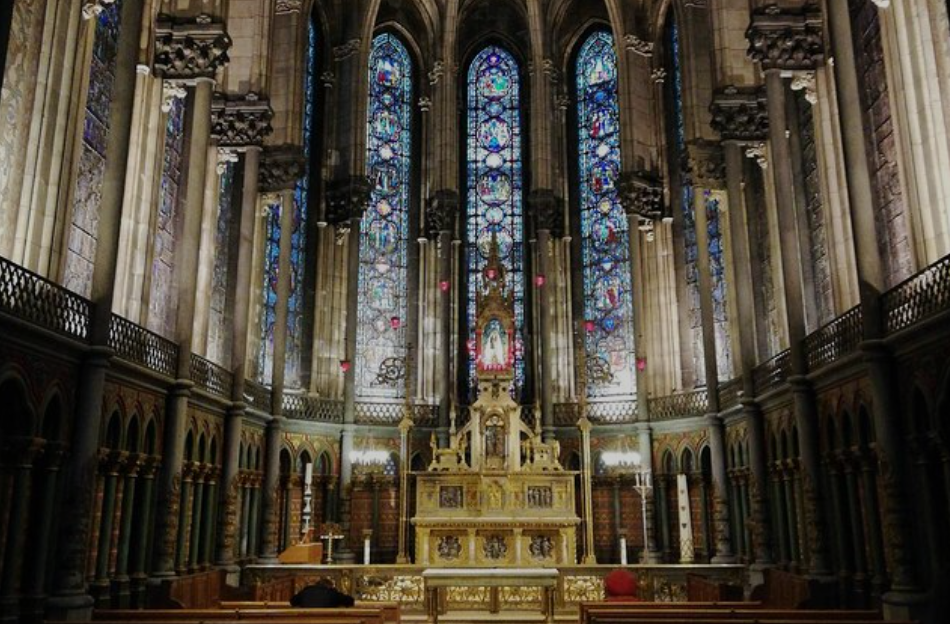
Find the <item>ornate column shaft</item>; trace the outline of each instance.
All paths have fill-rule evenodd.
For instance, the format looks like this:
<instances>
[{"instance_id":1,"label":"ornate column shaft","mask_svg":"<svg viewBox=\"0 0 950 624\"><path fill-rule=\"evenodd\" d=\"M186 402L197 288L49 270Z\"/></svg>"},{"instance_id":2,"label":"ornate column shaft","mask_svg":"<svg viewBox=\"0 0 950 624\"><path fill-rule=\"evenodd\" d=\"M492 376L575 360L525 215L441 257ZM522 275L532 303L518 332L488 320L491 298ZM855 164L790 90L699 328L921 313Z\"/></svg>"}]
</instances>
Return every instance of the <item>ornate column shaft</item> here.
<instances>
[{"instance_id":1,"label":"ornate column shaft","mask_svg":"<svg viewBox=\"0 0 950 624\"><path fill-rule=\"evenodd\" d=\"M901 414L895 383L897 379L888 347L880 340L884 333L880 296L885 290L883 262L878 249L874 210L875 200L872 189L858 79L848 2L844 0L830 0L828 5L832 47L835 59L835 81L844 151L847 183L865 341L861 344L870 377L874 406L872 414L878 446L877 450L882 480L882 498L885 544L892 562L892 592L885 596L886 611L901 610L892 617L915 617L910 610L920 592L917 576L906 536L910 535L904 493L914 487L905 473L901 440L896 423Z\"/></svg>"},{"instance_id":2,"label":"ornate column shaft","mask_svg":"<svg viewBox=\"0 0 950 624\"><path fill-rule=\"evenodd\" d=\"M554 438L554 387L553 383L554 365L553 307L551 292L552 285L547 283L552 276L553 239L559 239L563 234L563 210L562 203L552 190L540 189L532 192L528 199L529 210L534 214L538 245L538 261L535 282L538 294L541 341L541 381L540 386L542 429L543 440L547 442Z\"/></svg>"},{"instance_id":3,"label":"ornate column shaft","mask_svg":"<svg viewBox=\"0 0 950 624\"><path fill-rule=\"evenodd\" d=\"M663 217L663 183L659 177L648 172L624 172L621 176L619 188L626 214L630 247L630 265L633 302L633 326L637 359L643 358L646 351L645 342L646 340L644 310L646 303L646 292L642 268L641 236L640 231L646 232L647 240L652 240L654 224ZM649 396L647 382L646 367L636 364L635 369L637 389L637 419L641 422L649 422Z\"/></svg>"},{"instance_id":4,"label":"ornate column shaft","mask_svg":"<svg viewBox=\"0 0 950 624\"><path fill-rule=\"evenodd\" d=\"M43 446L40 467L42 474L39 487L34 493L40 500L39 514L37 520L40 524L37 543L31 544L31 553L36 565L30 566L28 575L24 576L22 592L30 606L24 610L29 616L31 606L34 615L41 619L45 598L47 571L47 565L52 537L53 521L57 511L57 501L58 485L62 463L68 448L62 443L47 440Z\"/></svg>"},{"instance_id":5,"label":"ornate column shaft","mask_svg":"<svg viewBox=\"0 0 950 624\"><path fill-rule=\"evenodd\" d=\"M91 617L92 599L86 592L85 577L87 550L92 529L92 511L106 369L111 352L107 347L115 285L122 204L126 184L140 34L144 2L127 2L122 5L121 20L127 27L120 29L116 55L115 77L106 150L106 167L103 180L91 298L94 304L89 342L94 346L87 354L81 370L73 436L64 472L65 476L63 508L70 510L72 521L60 523L54 582L54 596L48 603L48 617L56 619Z\"/></svg>"},{"instance_id":6,"label":"ornate column shaft","mask_svg":"<svg viewBox=\"0 0 950 624\"><path fill-rule=\"evenodd\" d=\"M282 433L283 418L276 416L270 420L266 431L263 493L263 508L262 512L263 524L260 560L266 563L275 563L277 559L278 519L278 511L277 500L280 475L279 455L280 451L280 441Z\"/></svg>"},{"instance_id":7,"label":"ornate column shaft","mask_svg":"<svg viewBox=\"0 0 950 624\"><path fill-rule=\"evenodd\" d=\"M772 563L767 493L768 487L765 454L765 438L762 413L754 399L755 393L753 371L756 361L755 333L751 329L755 324L754 289L750 248L747 225L749 220L744 191L744 147L764 141L768 132L768 118L763 94L757 90L726 87L715 95L711 108L713 129L720 134L723 146L727 189L731 214L729 219L731 250L735 278L731 288L735 297L736 321L733 325L737 330L739 349L736 359L742 380L742 409L749 426L751 493L751 521L755 562L759 567Z\"/></svg>"},{"instance_id":8,"label":"ornate column shaft","mask_svg":"<svg viewBox=\"0 0 950 624\"><path fill-rule=\"evenodd\" d=\"M582 472L581 477L583 492L583 508L582 518L584 525L584 556L581 564L588 565L595 565L597 561L594 549L593 528L592 481L593 476L590 443L590 433L593 426L586 416L585 410L581 410L581 416L577 425L581 433L582 443Z\"/></svg>"},{"instance_id":9,"label":"ornate column shaft","mask_svg":"<svg viewBox=\"0 0 950 624\"><path fill-rule=\"evenodd\" d=\"M247 342L253 254L253 239L257 212L261 155L264 138L272 132L271 121L273 113L268 102L250 92L243 99L223 102L213 109L212 135L217 141L218 149L243 152L240 164L243 170L240 213L238 223L238 242L235 274L231 284L234 304L232 314L230 362L233 375L232 402L225 425L225 439L223 449L222 476L218 512L218 541L215 558L216 563L234 572L234 542L238 523L237 506L240 438L246 405L244 391L247 374Z\"/></svg>"},{"instance_id":10,"label":"ornate column shaft","mask_svg":"<svg viewBox=\"0 0 950 624\"><path fill-rule=\"evenodd\" d=\"M396 564L407 564L411 561L407 551L407 535L409 523L408 510L409 457L410 449L409 437L413 426L413 422L409 414L405 414L399 425L400 439L399 495L400 499L398 534L398 540L396 560ZM324 501L324 506L328 505L328 501Z\"/></svg>"},{"instance_id":11,"label":"ornate column shaft","mask_svg":"<svg viewBox=\"0 0 950 624\"><path fill-rule=\"evenodd\" d=\"M16 617L18 600L17 591L25 553L30 501L30 479L36 454L40 448L39 441L32 438L14 438L9 440L10 444L4 448L4 455L12 459L10 468L13 475L12 481L8 523L6 529L6 542L3 555L3 569L0 575L0 616L6 621L9 616Z\"/></svg>"},{"instance_id":12,"label":"ornate column shaft","mask_svg":"<svg viewBox=\"0 0 950 624\"><path fill-rule=\"evenodd\" d=\"M282 413L287 347L289 301L291 294L291 270L284 270L290 268L295 209L293 191L299 179L306 174L307 164L301 147L288 145L264 150L260 173L260 189L262 193L277 194L279 198L273 205L279 206L279 216L280 234L278 256L278 279L276 289L275 316L273 345L272 398L271 413L278 416Z\"/></svg>"},{"instance_id":13,"label":"ornate column shaft","mask_svg":"<svg viewBox=\"0 0 950 624\"><path fill-rule=\"evenodd\" d=\"M791 151L786 131L786 88L784 77L794 71L811 71L824 60L822 16L813 5L799 9L781 9L773 4L755 10L747 34L750 43L749 55L760 64L766 80L769 132L780 234L780 248L787 314L792 375L789 380L792 391L802 465L802 482L806 516L805 521L809 528L810 574L822 576L828 575L827 540L820 508L817 412L813 391L807 379L807 366L804 343L806 329L801 264L792 173Z\"/></svg>"},{"instance_id":14,"label":"ornate column shaft","mask_svg":"<svg viewBox=\"0 0 950 624\"><path fill-rule=\"evenodd\" d=\"M641 563L648 564L661 563L661 554L657 547L655 513L655 500L651 492L647 495L645 503L646 517L644 523L646 534L644 538L644 549ZM641 420L636 426L639 450L641 458L641 468L653 478L652 449L652 431L650 425Z\"/></svg>"},{"instance_id":15,"label":"ornate column shaft","mask_svg":"<svg viewBox=\"0 0 950 624\"><path fill-rule=\"evenodd\" d=\"M452 274L453 254L455 247L452 242L456 229L456 220L459 208L459 200L458 193L452 190L439 190L430 198L426 211L426 224L428 238L436 240L439 260L439 270L440 305L439 316L440 325L439 362L439 376L441 380L439 400L438 431L437 430L439 448L446 448L449 442L450 412L455 399L453 392L454 385L451 373L452 367L452 334L453 320L452 315L453 297L458 290L453 283Z\"/></svg>"}]
</instances>

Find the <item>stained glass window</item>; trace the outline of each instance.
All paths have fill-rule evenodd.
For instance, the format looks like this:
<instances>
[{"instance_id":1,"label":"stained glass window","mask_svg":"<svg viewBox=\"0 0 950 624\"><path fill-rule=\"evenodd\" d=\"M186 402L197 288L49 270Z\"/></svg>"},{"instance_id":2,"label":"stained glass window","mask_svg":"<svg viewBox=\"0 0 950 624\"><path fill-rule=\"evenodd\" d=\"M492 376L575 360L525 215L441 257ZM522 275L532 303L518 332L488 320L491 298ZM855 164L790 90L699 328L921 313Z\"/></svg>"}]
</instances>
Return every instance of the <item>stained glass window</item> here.
<instances>
[{"instance_id":1,"label":"stained glass window","mask_svg":"<svg viewBox=\"0 0 950 624\"><path fill-rule=\"evenodd\" d=\"M517 62L509 52L499 46L491 45L481 50L472 60L467 72L467 248L468 272L467 317L470 346L475 340L476 304L477 294L485 290L483 272L491 250L493 236L497 241L500 260L506 270L507 291L513 295L515 330L515 393L523 386L525 370L523 352L524 326L523 220L521 114L520 109L520 85ZM470 387L475 388L475 358L473 352L469 358Z\"/></svg>"},{"instance_id":2,"label":"stained glass window","mask_svg":"<svg viewBox=\"0 0 950 624\"><path fill-rule=\"evenodd\" d=\"M279 199L275 198L265 206L265 245L263 279L263 297L261 315L262 337L259 354L258 367L259 378L262 383L270 385L273 379L274 342L276 317L277 288L279 269L280 226L280 214L282 207Z\"/></svg>"},{"instance_id":3,"label":"stained glass window","mask_svg":"<svg viewBox=\"0 0 950 624\"><path fill-rule=\"evenodd\" d=\"M699 282L699 252L695 218L694 199L694 189L688 175L680 168L673 173L679 176L680 196L680 207L682 214L682 231L685 249L685 270L688 322L691 338L694 370L696 385L705 385L705 369ZM666 37L669 72L671 78L672 112L674 127L674 151L680 163L685 161L687 152L685 136L685 119L683 103L683 89L680 42L678 29L672 17L668 21Z\"/></svg>"},{"instance_id":4,"label":"stained glass window","mask_svg":"<svg viewBox=\"0 0 950 624\"><path fill-rule=\"evenodd\" d=\"M120 24L121 2L106 5L96 18L94 38L87 93L81 146L73 200L72 221L67 245L64 286L87 297L90 291L97 243L99 208L101 203L102 185L106 164L106 151L116 67L116 56Z\"/></svg>"},{"instance_id":5,"label":"stained glass window","mask_svg":"<svg viewBox=\"0 0 950 624\"><path fill-rule=\"evenodd\" d=\"M385 33L374 37L369 65L369 109L367 131L367 171L372 183L370 202L362 223L360 241L359 295L356 372L357 391L362 396L400 397L404 395L404 383L385 372L405 355L407 301L406 297L412 133L412 63L405 46L392 34Z\"/></svg>"},{"instance_id":6,"label":"stained glass window","mask_svg":"<svg viewBox=\"0 0 950 624\"><path fill-rule=\"evenodd\" d=\"M621 167L618 97L617 92L617 61L612 35L606 31L596 31L589 36L580 48L576 63L579 174L586 339L586 350L591 368L609 371L609 375L591 376L588 381L588 395L593 396L635 395L634 350L631 279L629 256L629 235L625 213L619 199L616 183Z\"/></svg>"},{"instance_id":7,"label":"stained glass window","mask_svg":"<svg viewBox=\"0 0 950 624\"><path fill-rule=\"evenodd\" d=\"M149 305L148 328L166 336L171 336L175 329L176 298L173 291L174 266L176 243L176 229L181 201L180 192L182 180L182 164L184 144L186 100L182 98L174 98L166 115L165 133L163 151L163 162L154 245Z\"/></svg>"},{"instance_id":8,"label":"stained glass window","mask_svg":"<svg viewBox=\"0 0 950 624\"><path fill-rule=\"evenodd\" d=\"M215 230L214 253L211 280L211 294L208 330L208 357L211 361L222 364L230 363L230 333L228 291L232 243L232 224L235 217L233 207L234 180L236 164L232 162L222 163L222 168L218 180L218 211Z\"/></svg>"},{"instance_id":9,"label":"stained glass window","mask_svg":"<svg viewBox=\"0 0 950 624\"><path fill-rule=\"evenodd\" d=\"M707 222L708 248L712 290L711 296L717 361L717 370L720 380L727 380L733 377L732 353L727 304L728 292L724 261L723 222L720 200L712 196L707 190L705 196L705 203Z\"/></svg>"},{"instance_id":10,"label":"stained glass window","mask_svg":"<svg viewBox=\"0 0 950 624\"><path fill-rule=\"evenodd\" d=\"M306 270L306 229L310 183L309 176L305 175L296 183L289 209L293 210L291 236L290 289L288 299L286 348L284 367L285 385L289 387L299 386L304 334L304 278ZM260 317L262 338L258 358L258 376L262 383L271 384L273 377L274 337L276 318L277 286L279 273L280 225L280 213L286 208L280 198L268 203L265 227L265 247L262 291L263 297ZM308 51L304 75L304 111L302 140L304 155L309 161L316 110L316 76L318 45L316 25L312 20L308 27Z\"/></svg>"}]
</instances>

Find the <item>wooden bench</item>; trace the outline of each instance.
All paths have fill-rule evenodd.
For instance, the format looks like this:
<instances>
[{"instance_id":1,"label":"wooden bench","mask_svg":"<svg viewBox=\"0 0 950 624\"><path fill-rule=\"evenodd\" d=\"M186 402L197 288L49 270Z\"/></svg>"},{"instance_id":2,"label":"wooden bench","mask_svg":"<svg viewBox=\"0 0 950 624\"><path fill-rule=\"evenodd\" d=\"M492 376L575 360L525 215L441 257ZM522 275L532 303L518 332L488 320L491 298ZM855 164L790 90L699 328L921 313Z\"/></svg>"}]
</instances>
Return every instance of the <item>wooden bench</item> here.
<instances>
[{"instance_id":1,"label":"wooden bench","mask_svg":"<svg viewBox=\"0 0 950 624\"><path fill-rule=\"evenodd\" d=\"M219 609L237 610L260 609L293 609L288 601L266 602L268 601L222 601L219 605ZM380 609L382 613L384 621L391 624L399 624L401 620L401 611L399 603L395 602L376 602L356 601L355 608Z\"/></svg>"},{"instance_id":2,"label":"wooden bench","mask_svg":"<svg viewBox=\"0 0 950 624\"><path fill-rule=\"evenodd\" d=\"M125 622L139 624L172 624L176 623L207 624L222 622L265 622L269 624L298 623L303 621L325 624L330 621L351 624L387 624L382 607L353 607L349 608L317 609L278 608L250 609L175 609L153 610L101 610L94 613L94 621L103 624L111 624L115 622Z\"/></svg>"},{"instance_id":3,"label":"wooden bench","mask_svg":"<svg viewBox=\"0 0 950 624\"><path fill-rule=\"evenodd\" d=\"M836 590L836 585L823 585L815 580L774 568L769 568L764 571L764 584L755 588L752 593L752 598L760 601L765 605L772 608L801 609L827 608L837 606L834 594Z\"/></svg>"},{"instance_id":4,"label":"wooden bench","mask_svg":"<svg viewBox=\"0 0 950 624\"><path fill-rule=\"evenodd\" d=\"M580 621L586 623L588 614L595 614L600 617L607 615L616 615L619 621L631 622L652 621L670 621L717 620L723 622L732 622L738 620L770 621L776 620L806 622L823 621L845 622L862 621L876 621L882 619L878 611L839 611L825 610L821 611L764 609L761 605L752 605L756 608L706 607L690 603L643 603L597 602L595 603L581 603L580 608ZM660 607L661 604L676 605L671 607Z\"/></svg>"},{"instance_id":5,"label":"wooden bench","mask_svg":"<svg viewBox=\"0 0 950 624\"><path fill-rule=\"evenodd\" d=\"M743 587L725 582L715 581L699 574L687 574L687 601L692 602L709 602L742 601L744 597Z\"/></svg>"},{"instance_id":6,"label":"wooden bench","mask_svg":"<svg viewBox=\"0 0 950 624\"><path fill-rule=\"evenodd\" d=\"M150 607L170 609L182 608L199 609L215 607L220 600L226 597L227 588L224 570L217 569L199 573L161 580L157 586L150 588L148 602Z\"/></svg>"}]
</instances>

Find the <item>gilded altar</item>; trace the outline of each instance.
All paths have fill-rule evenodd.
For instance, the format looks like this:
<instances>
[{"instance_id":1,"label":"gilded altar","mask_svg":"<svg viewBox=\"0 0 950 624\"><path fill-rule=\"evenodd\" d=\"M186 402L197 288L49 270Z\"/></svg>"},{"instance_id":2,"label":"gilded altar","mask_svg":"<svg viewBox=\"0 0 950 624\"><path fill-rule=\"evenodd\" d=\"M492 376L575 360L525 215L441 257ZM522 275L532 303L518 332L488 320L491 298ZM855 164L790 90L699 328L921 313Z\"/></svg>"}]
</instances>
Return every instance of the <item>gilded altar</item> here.
<instances>
[{"instance_id":1,"label":"gilded altar","mask_svg":"<svg viewBox=\"0 0 950 624\"><path fill-rule=\"evenodd\" d=\"M551 567L576 564L576 530L580 521L575 510L575 472L564 471L559 461L560 448L557 441L542 439L539 413L531 426L523 420L521 407L512 398L511 388L514 381L514 328L511 297L505 291L505 273L497 258L497 245L492 240L492 252L483 273L484 296L479 296L475 335L475 357L479 397L470 408L470 420L457 431L453 408L447 445L437 446L433 435L432 461L427 471L416 473L416 515L411 519L415 532L416 564L437 567Z\"/></svg>"}]
</instances>

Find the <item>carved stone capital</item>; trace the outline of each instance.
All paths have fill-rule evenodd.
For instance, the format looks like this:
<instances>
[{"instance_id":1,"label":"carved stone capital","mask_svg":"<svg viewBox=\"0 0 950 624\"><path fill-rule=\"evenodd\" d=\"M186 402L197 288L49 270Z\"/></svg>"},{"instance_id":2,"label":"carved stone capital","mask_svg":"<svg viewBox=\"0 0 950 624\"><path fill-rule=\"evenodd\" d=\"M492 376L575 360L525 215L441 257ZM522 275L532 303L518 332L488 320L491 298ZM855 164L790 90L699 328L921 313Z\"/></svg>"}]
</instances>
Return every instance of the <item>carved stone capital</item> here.
<instances>
[{"instance_id":1,"label":"carved stone capital","mask_svg":"<svg viewBox=\"0 0 950 624\"><path fill-rule=\"evenodd\" d=\"M432 68L427 75L430 84L434 85L438 83L444 74L445 70L444 60L436 60L433 64Z\"/></svg>"},{"instance_id":2,"label":"carved stone capital","mask_svg":"<svg viewBox=\"0 0 950 624\"><path fill-rule=\"evenodd\" d=\"M550 189L535 189L527 197L528 212L534 216L536 229L549 231L552 237L559 238L563 236L563 201Z\"/></svg>"},{"instance_id":3,"label":"carved stone capital","mask_svg":"<svg viewBox=\"0 0 950 624\"><path fill-rule=\"evenodd\" d=\"M302 11L303 0L276 0L275 7L275 14L277 15L301 13Z\"/></svg>"},{"instance_id":4,"label":"carved stone capital","mask_svg":"<svg viewBox=\"0 0 950 624\"><path fill-rule=\"evenodd\" d=\"M214 78L216 71L226 65L229 60L228 51L232 44L231 39L225 31L225 25L220 22L214 22L206 15L187 21L173 21L167 16L161 16L155 27L155 43L153 63L153 72L157 77L174 80L193 81L200 78Z\"/></svg>"},{"instance_id":5,"label":"carved stone capital","mask_svg":"<svg viewBox=\"0 0 950 624\"><path fill-rule=\"evenodd\" d=\"M347 176L333 180L328 184L326 196L327 222L337 227L338 232L347 229L350 219L362 217L370 201L372 186L368 178L357 176Z\"/></svg>"},{"instance_id":6,"label":"carved stone capital","mask_svg":"<svg viewBox=\"0 0 950 624\"><path fill-rule=\"evenodd\" d=\"M807 70L809 71L798 71L793 74L790 87L794 91L804 91L805 100L812 105L817 104L818 100L816 77L815 71Z\"/></svg>"},{"instance_id":7,"label":"carved stone capital","mask_svg":"<svg viewBox=\"0 0 950 624\"><path fill-rule=\"evenodd\" d=\"M83 19L88 20L95 18L104 11L106 6L114 4L116 0L87 0L83 2L81 11Z\"/></svg>"},{"instance_id":8,"label":"carved stone capital","mask_svg":"<svg viewBox=\"0 0 950 624\"><path fill-rule=\"evenodd\" d=\"M624 45L626 50L645 57L652 57L654 50L654 43L642 39L638 36L634 34L628 34L623 37Z\"/></svg>"},{"instance_id":9,"label":"carved stone capital","mask_svg":"<svg viewBox=\"0 0 950 624\"><path fill-rule=\"evenodd\" d=\"M428 199L425 218L426 224L426 235L434 241L442 231L454 232L460 202L458 193L451 189L441 189L432 194Z\"/></svg>"},{"instance_id":10,"label":"carved stone capital","mask_svg":"<svg viewBox=\"0 0 950 624\"><path fill-rule=\"evenodd\" d=\"M808 4L800 8L784 8L774 4L770 4L753 10L751 23L746 32L746 36L749 41L748 55L756 62L760 63L763 70L777 69L787 71L806 70L813 69L824 62L824 42L822 18L820 10L816 5Z\"/></svg>"},{"instance_id":11,"label":"carved stone capital","mask_svg":"<svg viewBox=\"0 0 950 624\"><path fill-rule=\"evenodd\" d=\"M696 140L687 145L687 172L693 184L697 186L709 189L724 189L725 177L725 162L720 143L704 140Z\"/></svg>"},{"instance_id":12,"label":"carved stone capital","mask_svg":"<svg viewBox=\"0 0 950 624\"><path fill-rule=\"evenodd\" d=\"M249 93L243 99L225 100L215 100L212 109L212 137L216 139L219 147L243 148L263 145L264 140L273 130L271 123L273 112L267 100L260 99L256 94Z\"/></svg>"},{"instance_id":13,"label":"carved stone capital","mask_svg":"<svg viewBox=\"0 0 950 624\"><path fill-rule=\"evenodd\" d=\"M355 38L332 48L332 53L334 61L342 61L358 53L361 45L361 41L359 38Z\"/></svg>"},{"instance_id":14,"label":"carved stone capital","mask_svg":"<svg viewBox=\"0 0 950 624\"><path fill-rule=\"evenodd\" d=\"M187 95L187 90L183 82L168 80L162 82L162 98L161 109L163 113L169 113L172 109L175 100L184 99Z\"/></svg>"},{"instance_id":15,"label":"carved stone capital","mask_svg":"<svg viewBox=\"0 0 950 624\"><path fill-rule=\"evenodd\" d=\"M259 189L261 193L273 193L293 189L296 184L307 172L307 162L301 146L293 145L282 145L264 149L261 160L259 178Z\"/></svg>"},{"instance_id":16,"label":"carved stone capital","mask_svg":"<svg viewBox=\"0 0 950 624\"><path fill-rule=\"evenodd\" d=\"M711 128L721 135L722 140L732 140L744 142L761 141L767 139L768 127L768 118L766 102L763 93L757 89L742 89L731 86L717 92L710 107L711 119Z\"/></svg>"},{"instance_id":17,"label":"carved stone capital","mask_svg":"<svg viewBox=\"0 0 950 624\"><path fill-rule=\"evenodd\" d=\"M643 220L654 221L660 219L664 213L663 196L663 184L661 179L653 173L644 171L627 171L621 173L618 186L621 201L625 211L629 215L634 215Z\"/></svg>"},{"instance_id":18,"label":"carved stone capital","mask_svg":"<svg viewBox=\"0 0 950 624\"><path fill-rule=\"evenodd\" d=\"M746 149L745 152L746 157L754 159L760 168L764 170L768 168L768 159L767 144L764 142L751 143Z\"/></svg>"}]
</instances>

